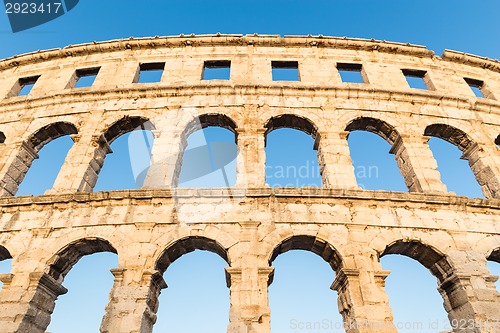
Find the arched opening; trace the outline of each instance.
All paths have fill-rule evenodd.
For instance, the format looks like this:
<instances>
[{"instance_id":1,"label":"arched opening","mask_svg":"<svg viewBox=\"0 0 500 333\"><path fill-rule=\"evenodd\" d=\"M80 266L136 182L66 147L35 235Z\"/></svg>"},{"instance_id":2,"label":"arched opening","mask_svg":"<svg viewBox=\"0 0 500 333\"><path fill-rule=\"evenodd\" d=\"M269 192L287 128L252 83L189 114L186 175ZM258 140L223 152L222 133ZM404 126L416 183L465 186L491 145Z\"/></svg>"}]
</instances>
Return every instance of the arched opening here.
<instances>
[{"instance_id":1,"label":"arched opening","mask_svg":"<svg viewBox=\"0 0 500 333\"><path fill-rule=\"evenodd\" d=\"M236 129L236 123L225 115L219 114L206 114L198 117L189 123L182 135L181 151L182 151L181 163L178 163L177 170L178 168L177 186L182 187L212 188L233 186L236 182L236 158L238 153Z\"/></svg>"},{"instance_id":2,"label":"arched opening","mask_svg":"<svg viewBox=\"0 0 500 333\"><path fill-rule=\"evenodd\" d=\"M6 138L5 134L4 133L0 131L0 144L4 143Z\"/></svg>"},{"instance_id":3,"label":"arched opening","mask_svg":"<svg viewBox=\"0 0 500 333\"><path fill-rule=\"evenodd\" d=\"M386 289L394 315L394 323L399 332L417 332L432 333L450 330L450 321L457 318L463 309L467 307L467 303L463 303L459 296L467 298L465 291L455 277L453 270L446 257L435 249L418 241L407 241L399 240L386 247L380 257L383 269L391 270L391 274L386 278ZM464 319L462 314L459 319Z\"/></svg>"},{"instance_id":4,"label":"arched opening","mask_svg":"<svg viewBox=\"0 0 500 333\"><path fill-rule=\"evenodd\" d=\"M364 189L371 190L399 191L404 192L408 190L404 177L398 164L401 164L399 156L391 157L392 152L392 148L397 141L401 140L400 136L393 126L381 120L367 117L359 117L350 122L346 128L346 131L350 132L348 136L348 143L355 172L356 179L359 186Z\"/></svg>"},{"instance_id":5,"label":"arched opening","mask_svg":"<svg viewBox=\"0 0 500 333\"><path fill-rule=\"evenodd\" d=\"M151 151L154 140L153 131L155 127L147 118L139 117L124 117L110 126L106 132L100 139L99 146L96 150L95 162L93 167L97 169L95 173L99 175L95 184L94 191L104 191L128 189L134 189L142 187L148 170L149 170L151 158Z\"/></svg>"},{"instance_id":6,"label":"arched opening","mask_svg":"<svg viewBox=\"0 0 500 333\"><path fill-rule=\"evenodd\" d=\"M486 177L488 173L484 166L478 159L477 150L477 146L467 134L457 128L444 124L434 124L428 126L425 130L424 134L431 137L429 141L429 146L437 163L442 180L449 190L454 192L458 195L485 198L481 186L487 190Z\"/></svg>"},{"instance_id":7,"label":"arched opening","mask_svg":"<svg viewBox=\"0 0 500 333\"><path fill-rule=\"evenodd\" d=\"M159 298L159 305L156 322L153 328L153 332L183 332L187 333L210 332L225 332L229 322L228 318L229 310L229 290L226 285L224 266L228 265L227 251L219 244L213 240L202 237L190 237L177 241L166 249L157 262L156 268L161 272L165 272L164 277L168 284L168 288L164 290Z\"/></svg>"},{"instance_id":8,"label":"arched opening","mask_svg":"<svg viewBox=\"0 0 500 333\"><path fill-rule=\"evenodd\" d=\"M281 115L270 119L266 125L265 139L266 145L265 151L266 155L266 183L273 187L301 187L306 186L321 187L323 183L320 167L318 161L317 151L320 143L320 138L316 127L312 122L305 118L293 115Z\"/></svg>"},{"instance_id":9,"label":"arched opening","mask_svg":"<svg viewBox=\"0 0 500 333\"><path fill-rule=\"evenodd\" d=\"M497 248L497 249L493 251L487 259L488 259L487 265L491 273L491 275L495 276L500 277L500 248ZM498 279L495 283L498 292L500 292L500 279Z\"/></svg>"},{"instance_id":10,"label":"arched opening","mask_svg":"<svg viewBox=\"0 0 500 333\"><path fill-rule=\"evenodd\" d=\"M500 148L500 135L498 135L495 140L495 144Z\"/></svg>"},{"instance_id":11,"label":"arched opening","mask_svg":"<svg viewBox=\"0 0 500 333\"><path fill-rule=\"evenodd\" d=\"M77 134L77 129L73 124L62 122L58 122L43 127L32 135L21 146L15 161L9 168L3 181L6 192L12 195L40 195L52 187L56 178L69 150L73 144L70 135Z\"/></svg>"},{"instance_id":12,"label":"arched opening","mask_svg":"<svg viewBox=\"0 0 500 333\"><path fill-rule=\"evenodd\" d=\"M11 272L12 268L12 257L8 250L4 247L0 245L0 275L4 274L8 274ZM1 278L0 280L0 290L1 292L3 286L3 282Z\"/></svg>"},{"instance_id":13,"label":"arched opening","mask_svg":"<svg viewBox=\"0 0 500 333\"><path fill-rule=\"evenodd\" d=\"M327 328L333 332L344 332L344 321L338 309L337 300L338 296L336 291L331 290L330 287L335 278L335 271L342 266L341 258L335 249L324 241L311 236L296 236L283 241L273 252L270 262L275 268L273 281L269 288L269 303L271 311L271 332L284 332L292 330L316 332Z\"/></svg>"},{"instance_id":14,"label":"arched opening","mask_svg":"<svg viewBox=\"0 0 500 333\"><path fill-rule=\"evenodd\" d=\"M78 333L95 332L99 330L114 279L109 270L118 266L116 251L110 243L104 240L96 238L88 238L74 242L63 249L54 257L48 274L67 288L68 293L59 297L47 331L54 333L74 332Z\"/></svg>"}]
</instances>

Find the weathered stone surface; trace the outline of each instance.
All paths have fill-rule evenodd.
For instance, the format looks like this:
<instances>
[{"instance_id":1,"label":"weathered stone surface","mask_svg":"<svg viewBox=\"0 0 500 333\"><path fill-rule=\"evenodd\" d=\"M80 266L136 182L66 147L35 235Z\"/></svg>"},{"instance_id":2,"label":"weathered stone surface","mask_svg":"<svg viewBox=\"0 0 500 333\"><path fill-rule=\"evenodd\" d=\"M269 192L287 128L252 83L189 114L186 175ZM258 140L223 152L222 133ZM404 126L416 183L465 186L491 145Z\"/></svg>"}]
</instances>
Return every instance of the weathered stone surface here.
<instances>
[{"instance_id":1,"label":"weathered stone surface","mask_svg":"<svg viewBox=\"0 0 500 333\"><path fill-rule=\"evenodd\" d=\"M337 273L331 287L339 292L338 304L348 333L396 332L383 281L391 273L381 269L380 256L397 253L416 259L436 276L450 320L475 322L472 328L455 332L498 333L500 317L500 296L486 266L487 259L500 261L500 152L497 147L500 126L500 66L498 62L446 50L441 59L421 46L326 37L196 36L124 40L76 46L0 60L0 182L0 260L13 257L13 272L0 276L4 286L0 294L0 325L2 332L43 333L49 323L55 299L66 291L61 283L72 266L84 255L105 251L118 253L120 266L112 270L115 279L100 331L112 333L150 332L156 319L159 292L167 286L161 275L181 255L199 249L215 252L227 261L226 277L231 297L229 333L269 333L271 316L266 293L273 276L272 261L280 254L293 249L310 250L325 259ZM222 126L236 133L239 149L236 187L220 189L180 189L176 187L187 135L205 126ZM297 128L315 137L324 188L293 188L271 189L265 184L265 137L271 130L284 127ZM113 139L136 128L152 130L155 137L152 161L144 189L91 193ZM354 129L374 132L389 142L410 193L363 191L357 186L346 137ZM427 143L429 136L438 136L460 147L488 200L461 198L446 191ZM49 141L67 133L75 141L52 189L37 197L12 197L39 150ZM271 75L271 61L297 61L301 82L274 82ZM203 62L215 60L231 61L231 80L202 81ZM140 64L166 62L161 83L136 84ZM365 84L342 83L336 65L360 64ZM92 87L72 88L77 70L101 67ZM429 90L410 89L403 76L407 72L422 73ZM15 96L22 78L41 75L28 97ZM476 98L463 78L483 80L485 98Z\"/></svg>"}]
</instances>

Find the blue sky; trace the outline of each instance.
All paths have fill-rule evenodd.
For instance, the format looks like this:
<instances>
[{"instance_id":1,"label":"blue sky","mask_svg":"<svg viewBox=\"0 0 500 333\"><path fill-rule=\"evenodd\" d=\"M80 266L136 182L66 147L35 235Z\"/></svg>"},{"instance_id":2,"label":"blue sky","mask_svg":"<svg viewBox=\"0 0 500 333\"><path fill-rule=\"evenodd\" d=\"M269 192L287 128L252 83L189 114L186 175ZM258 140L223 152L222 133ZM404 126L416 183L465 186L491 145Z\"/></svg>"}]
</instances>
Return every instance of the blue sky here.
<instances>
[{"instance_id":1,"label":"blue sky","mask_svg":"<svg viewBox=\"0 0 500 333\"><path fill-rule=\"evenodd\" d=\"M73 10L54 21L20 33L12 33L5 14L0 12L0 59L22 53L93 41L161 35L221 33L298 35L317 34L379 39L425 45L439 55L446 48L500 59L500 4L499 0L463 1L394 0L326 1L185 1L144 0L140 1L82 0ZM181 258L169 267L164 276L169 286L162 294L155 332L220 332L225 330L229 304L223 269L227 264L215 254L197 251ZM273 264L276 270L275 279L269 290L273 333L300 332L317 332L294 328L294 323L327 320L339 323L335 292L328 290L335 276L329 265L313 254L300 251L292 251L278 257ZM63 284L71 291L58 300L49 331L53 333L73 332L78 333L97 332L112 281L109 269L117 266L116 255L99 254L83 258L67 276ZM436 281L424 267L408 258L392 255L382 258L383 268L392 270L386 285L397 323L421 322L426 323L438 321L443 331L446 318L440 296L436 290ZM367 189L407 191L387 143L373 134L354 131L348 139L359 185ZM288 165L308 165L313 171L303 179L268 177L270 186L321 184L314 170L316 161L312 138L304 133L284 129L270 133L266 150L268 167L272 170ZM482 196L466 162L459 159L460 153L457 148L439 139L431 139L429 144L437 160L442 178L452 192L471 197ZM20 188L20 194L40 194L50 187L72 141L64 136L45 147ZM129 163L128 136L123 136L113 143L113 154L107 157L96 191L136 187ZM209 130L204 133L195 133L188 143L194 148L199 140L233 142L235 137L226 131ZM500 274L499 264L490 264L494 274ZM429 333L437 330L400 330L400 331ZM9 271L4 261L0 266L0 271ZM332 327L321 332L343 332ZM234 164L227 167L229 176L234 170ZM302 155L289 153L303 150Z\"/></svg>"},{"instance_id":2,"label":"blue sky","mask_svg":"<svg viewBox=\"0 0 500 333\"><path fill-rule=\"evenodd\" d=\"M82 0L73 10L54 21L27 31L12 34L4 13L0 17L0 39L2 43L0 54L2 58L20 53L92 41L144 36L212 33L219 32L223 33L300 34L318 34L380 39L425 45L439 53L446 48L497 58L500 51L498 36L500 23L497 19L500 3L495 0L482 0L478 3L462 0L428 1L391 0L379 1L366 0L352 1L317 0L305 1L264 0L248 1L211 1L181 0L171 1L149 0L140 1L96 0Z\"/></svg>"}]
</instances>

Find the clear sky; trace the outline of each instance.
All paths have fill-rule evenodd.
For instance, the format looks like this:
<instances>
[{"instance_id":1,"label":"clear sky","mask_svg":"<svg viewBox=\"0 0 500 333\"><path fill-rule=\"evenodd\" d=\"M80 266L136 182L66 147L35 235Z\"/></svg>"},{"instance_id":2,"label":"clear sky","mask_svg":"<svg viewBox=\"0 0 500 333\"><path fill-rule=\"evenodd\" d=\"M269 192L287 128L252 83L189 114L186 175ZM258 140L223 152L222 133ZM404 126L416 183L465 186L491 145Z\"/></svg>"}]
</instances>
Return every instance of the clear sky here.
<instances>
[{"instance_id":1,"label":"clear sky","mask_svg":"<svg viewBox=\"0 0 500 333\"><path fill-rule=\"evenodd\" d=\"M12 33L5 13L0 11L0 59L22 53L93 41L145 36L214 33L301 35L312 34L371 38L425 45L439 55L446 48L500 59L500 0L465 1L393 0L324 1L320 0L297 1L269 0L240 1L158 0L127 1L109 0L82 0L73 10L53 21L23 32ZM162 294L155 332L175 332L212 333L225 331L229 304L223 269L227 264L215 254L197 251L182 257L169 267L164 276L169 286ZM333 324L321 330L300 330L299 323L329 320L334 324L342 321L337 309L336 293L328 289L335 276L329 265L313 254L301 251L291 251L278 257L273 264L276 270L274 281L269 290L273 333L304 332L343 332ZM83 258L70 272L63 283L70 291L58 300L49 331L53 333L80 333L97 332L112 282L112 277L108 270L118 265L116 255L98 254ZM439 330L445 330L447 321L441 298L436 289L436 281L425 268L413 260L392 254L381 259L383 268L391 270L386 286L397 324L406 325L420 321L426 328L430 322L439 322ZM407 191L386 142L372 133L353 132L348 139L358 181L362 188ZM266 149L268 170L277 172L278 168L289 165L298 167L307 165L311 172L305 177L278 177L276 173L268 173L267 181L272 186L297 185L320 185L320 179L314 169L317 165L312 137L300 132L284 129L270 133ZM460 153L457 148L439 139L431 139L429 144L437 160L442 179L451 191L470 197L483 197L466 161L459 160ZM50 187L72 142L68 137L62 137L44 147L20 188L18 195L40 194ZM137 187L133 176L128 146L133 141L127 134L113 142L113 154L108 156L95 191ZM205 142L235 142L229 131L212 129L190 136L188 150ZM219 171L207 179L199 180L198 186L209 186L212 179L220 183L222 175ZM401 329L400 332L436 333L436 329ZM493 273L500 274L499 264L489 264ZM227 166L227 175L234 175L234 163ZM9 271L8 262L1 262L0 271ZM196 182L182 185L197 186Z\"/></svg>"}]
</instances>

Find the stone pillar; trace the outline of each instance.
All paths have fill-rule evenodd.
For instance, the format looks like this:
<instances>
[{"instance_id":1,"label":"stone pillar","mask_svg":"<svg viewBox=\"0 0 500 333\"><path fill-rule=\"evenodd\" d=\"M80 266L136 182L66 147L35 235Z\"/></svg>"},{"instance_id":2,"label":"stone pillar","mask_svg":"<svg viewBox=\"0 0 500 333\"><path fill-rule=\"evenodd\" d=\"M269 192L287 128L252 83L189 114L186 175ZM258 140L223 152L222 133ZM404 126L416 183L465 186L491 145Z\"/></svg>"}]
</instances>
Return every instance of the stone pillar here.
<instances>
[{"instance_id":1,"label":"stone pillar","mask_svg":"<svg viewBox=\"0 0 500 333\"><path fill-rule=\"evenodd\" d=\"M102 64L99 70L99 72L92 85L90 88L92 90L109 89L116 88L122 88L132 83L137 75L138 69L138 64L134 61L110 61L112 62Z\"/></svg>"},{"instance_id":2,"label":"stone pillar","mask_svg":"<svg viewBox=\"0 0 500 333\"><path fill-rule=\"evenodd\" d=\"M4 283L0 305L0 325L3 333L44 333L50 322L50 317L53 311L57 297L68 292L65 288L48 274L39 272L34 272L18 277L11 274L3 275L0 277L3 283Z\"/></svg>"},{"instance_id":3,"label":"stone pillar","mask_svg":"<svg viewBox=\"0 0 500 333\"><path fill-rule=\"evenodd\" d=\"M441 182L439 172L437 169L437 164L427 143L430 137L426 136L415 136L402 136L398 137L391 148L390 153L395 154L395 158L398 164L401 173L410 192L429 193L447 193L447 187Z\"/></svg>"},{"instance_id":4,"label":"stone pillar","mask_svg":"<svg viewBox=\"0 0 500 333\"><path fill-rule=\"evenodd\" d=\"M64 163L56 179L52 189L46 191L46 194L62 194L80 192L91 192L96 184L99 173L104 163L104 160L107 154L112 152L110 147L104 136L97 136L89 134L84 134L80 135L70 135L75 143L69 151Z\"/></svg>"},{"instance_id":5,"label":"stone pillar","mask_svg":"<svg viewBox=\"0 0 500 333\"><path fill-rule=\"evenodd\" d=\"M70 83L76 83L76 74L75 76L76 69L71 67L61 68L55 71L47 71L38 79L36 83L37 89L35 92L37 93L37 97L40 96L54 95L60 93L66 89L73 87ZM32 93L35 89L33 87Z\"/></svg>"},{"instance_id":6,"label":"stone pillar","mask_svg":"<svg viewBox=\"0 0 500 333\"><path fill-rule=\"evenodd\" d=\"M237 137L238 151L239 149L237 160L237 174L236 187L255 188L262 188L268 186L266 183L266 166L265 143L265 129L260 129L249 130L241 129L237 129Z\"/></svg>"},{"instance_id":7,"label":"stone pillar","mask_svg":"<svg viewBox=\"0 0 500 333\"><path fill-rule=\"evenodd\" d=\"M353 269L345 268L339 269L336 273L336 277L330 289L338 291L338 300L339 310L344 320L344 324L346 333L397 333L397 330L393 323L392 311L388 302L388 297L384 289L384 280L389 275L389 271L379 270L375 270L367 267L366 269ZM370 262L371 258L365 261Z\"/></svg>"},{"instance_id":8,"label":"stone pillar","mask_svg":"<svg viewBox=\"0 0 500 333\"><path fill-rule=\"evenodd\" d=\"M243 54L238 54L238 56L232 57L231 62L231 70L230 77L231 81L237 84L243 84L248 83L248 80L251 75L250 67L249 62L248 56Z\"/></svg>"},{"instance_id":9,"label":"stone pillar","mask_svg":"<svg viewBox=\"0 0 500 333\"><path fill-rule=\"evenodd\" d=\"M167 287L160 272L143 271L142 269L132 270L119 268L110 270L115 277L114 284L110 294L110 299L105 311L105 315L101 325L100 332L105 333L148 333L152 332L153 326L156 321L156 313L158 309L158 298L161 290Z\"/></svg>"},{"instance_id":10,"label":"stone pillar","mask_svg":"<svg viewBox=\"0 0 500 333\"><path fill-rule=\"evenodd\" d=\"M486 265L487 261L481 254L468 250L463 249L459 251L455 251L449 254L455 268L447 275L440 279L438 289L444 299L444 305L449 317L452 328L464 328L456 331L466 333L498 333L500 328L500 296L494 284L498 278L490 273Z\"/></svg>"},{"instance_id":11,"label":"stone pillar","mask_svg":"<svg viewBox=\"0 0 500 333\"><path fill-rule=\"evenodd\" d=\"M263 84L268 84L272 82L272 73L271 60L267 54L263 54L259 52L259 49L254 47L254 41L249 45L248 45L246 49L246 53L248 56L248 73L246 83Z\"/></svg>"},{"instance_id":12,"label":"stone pillar","mask_svg":"<svg viewBox=\"0 0 500 333\"><path fill-rule=\"evenodd\" d=\"M18 84L19 77L6 77L4 76L0 82L0 99L3 100L7 98L14 97L13 94L12 94Z\"/></svg>"},{"instance_id":13,"label":"stone pillar","mask_svg":"<svg viewBox=\"0 0 500 333\"><path fill-rule=\"evenodd\" d=\"M228 328L228 333L270 333L270 311L268 301L268 286L272 280L274 268L269 266L267 260L258 254L260 249L258 229L260 222L248 221L244 222L240 222L241 230L240 242L229 250L233 252L228 255L232 258L231 267L226 268L226 276L227 284L230 289L230 322Z\"/></svg>"},{"instance_id":14,"label":"stone pillar","mask_svg":"<svg viewBox=\"0 0 500 333\"><path fill-rule=\"evenodd\" d=\"M0 196L14 196L16 193L20 184L23 180L33 161L39 157L36 151L24 141L17 144L4 148L4 152L6 152L5 161L1 164L0 179Z\"/></svg>"},{"instance_id":15,"label":"stone pillar","mask_svg":"<svg viewBox=\"0 0 500 333\"><path fill-rule=\"evenodd\" d=\"M182 129L174 128L172 126L159 130L153 130L154 142L151 153L151 163L143 184L143 188L166 188L177 187L182 164L182 157L187 144L186 139L182 137Z\"/></svg>"},{"instance_id":16,"label":"stone pillar","mask_svg":"<svg viewBox=\"0 0 500 333\"><path fill-rule=\"evenodd\" d=\"M274 267L227 267L226 272L227 283L230 290L230 312L229 317L230 321L227 333L270 333L270 310L268 302L268 285L272 278Z\"/></svg>"},{"instance_id":17,"label":"stone pillar","mask_svg":"<svg viewBox=\"0 0 500 333\"><path fill-rule=\"evenodd\" d=\"M321 170L323 185L326 188L359 189L355 176L354 168L350 154L347 138L349 132L320 132L316 145L318 145L318 162Z\"/></svg>"},{"instance_id":18,"label":"stone pillar","mask_svg":"<svg viewBox=\"0 0 500 333\"><path fill-rule=\"evenodd\" d=\"M498 166L496 156L498 152L493 150L494 146L479 145L478 143L473 143L463 150L461 159L467 160L486 198L500 198L500 169Z\"/></svg>"},{"instance_id":19,"label":"stone pillar","mask_svg":"<svg viewBox=\"0 0 500 333\"><path fill-rule=\"evenodd\" d=\"M102 67L97 78L93 85L94 89L101 89L107 87L112 87L120 89L125 89L133 86L133 83L137 82L139 75L139 62L133 55L131 51L126 52L129 54L123 54L123 61L107 65Z\"/></svg>"}]
</instances>

